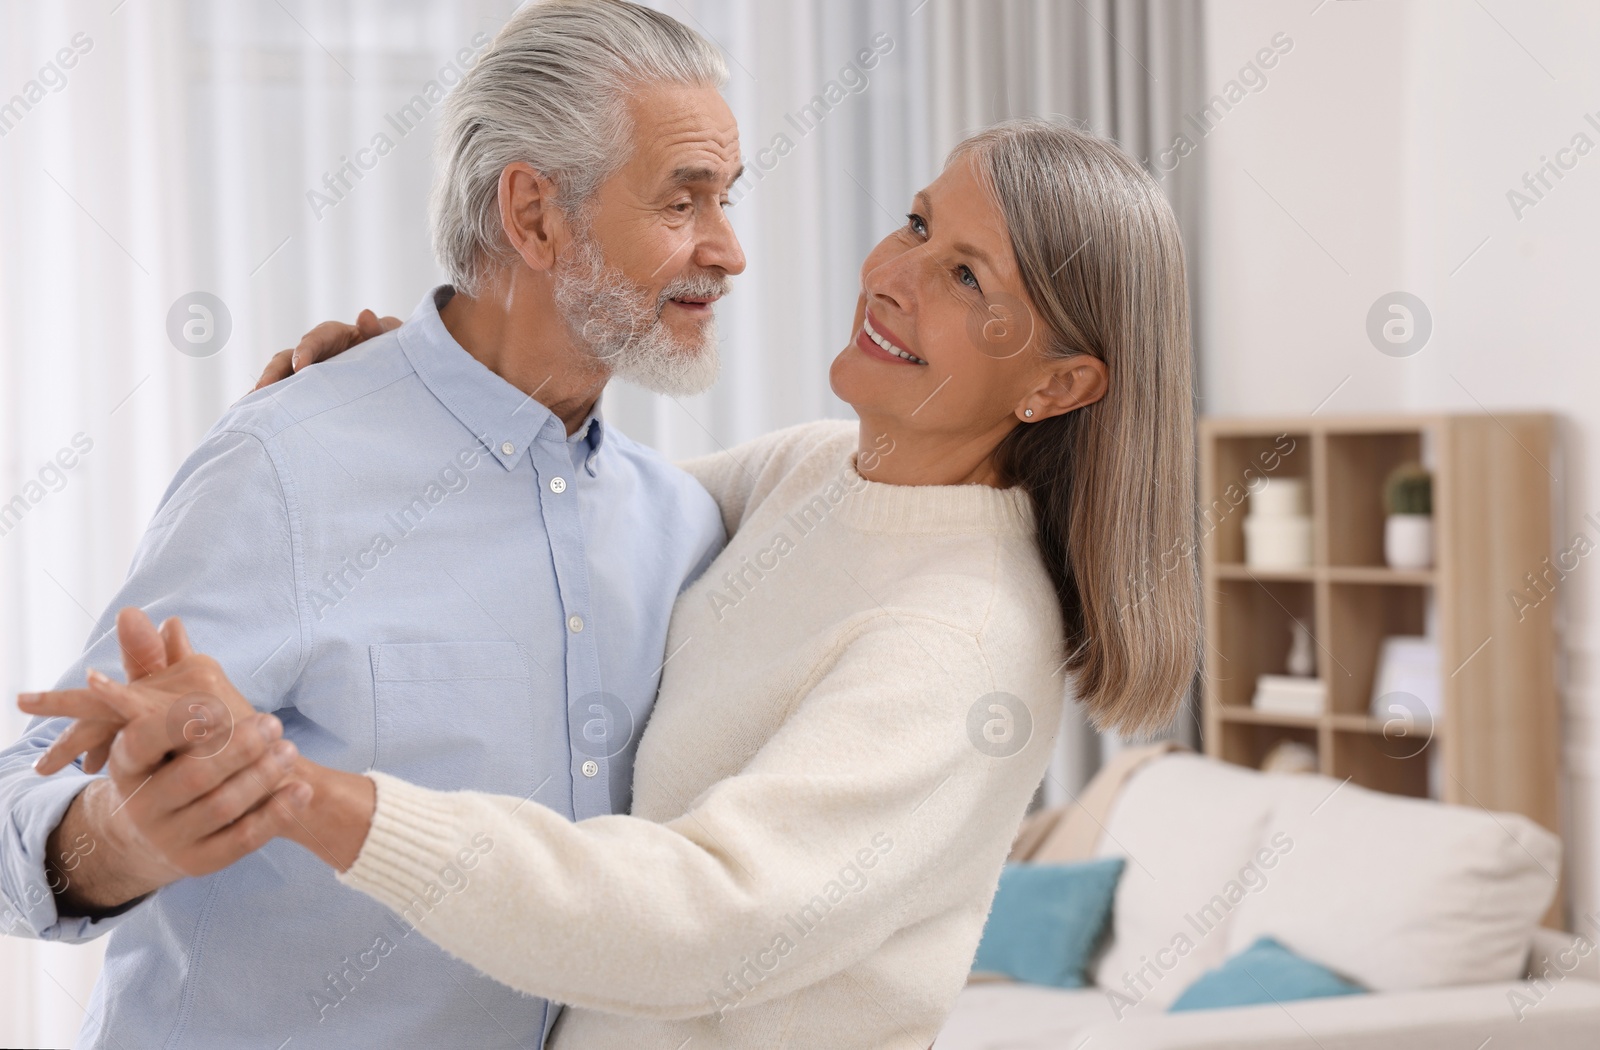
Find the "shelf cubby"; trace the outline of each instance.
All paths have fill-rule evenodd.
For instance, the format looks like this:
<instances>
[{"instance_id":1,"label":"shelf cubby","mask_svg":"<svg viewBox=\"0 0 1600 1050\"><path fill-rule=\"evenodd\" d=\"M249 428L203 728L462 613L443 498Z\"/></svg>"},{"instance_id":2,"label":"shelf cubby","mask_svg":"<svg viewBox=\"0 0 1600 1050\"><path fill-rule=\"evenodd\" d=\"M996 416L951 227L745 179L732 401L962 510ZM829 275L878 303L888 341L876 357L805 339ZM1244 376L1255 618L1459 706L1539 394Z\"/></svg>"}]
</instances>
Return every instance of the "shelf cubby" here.
<instances>
[{"instance_id":1,"label":"shelf cubby","mask_svg":"<svg viewBox=\"0 0 1600 1050\"><path fill-rule=\"evenodd\" d=\"M1207 541L1213 543L1221 562L1243 565L1244 557L1243 521L1248 503L1248 493L1274 477L1311 478L1311 439L1309 433L1284 431L1279 433L1241 433L1219 437L1214 450L1218 475L1225 479L1202 502L1200 510L1200 528Z\"/></svg>"},{"instance_id":2,"label":"shelf cubby","mask_svg":"<svg viewBox=\"0 0 1600 1050\"><path fill-rule=\"evenodd\" d=\"M1319 730L1315 724L1291 724L1292 719L1286 718L1276 722L1223 721L1220 731L1220 757L1229 762L1257 768L1277 743L1287 740L1303 744L1315 750L1319 751Z\"/></svg>"},{"instance_id":3,"label":"shelf cubby","mask_svg":"<svg viewBox=\"0 0 1600 1050\"><path fill-rule=\"evenodd\" d=\"M1326 656L1335 664L1325 676L1330 683L1329 706L1331 713L1360 715L1369 713L1383 639L1394 635L1415 636L1425 635L1427 586L1414 584L1330 583L1327 589L1330 614Z\"/></svg>"},{"instance_id":4,"label":"shelf cubby","mask_svg":"<svg viewBox=\"0 0 1600 1050\"><path fill-rule=\"evenodd\" d=\"M1219 582L1216 594L1216 630L1220 653L1227 653L1225 666L1220 666L1219 702L1226 707L1250 707L1259 674L1285 674L1285 662L1295 619L1305 623L1315 635L1315 592L1312 583L1299 581L1232 579Z\"/></svg>"},{"instance_id":5,"label":"shelf cubby","mask_svg":"<svg viewBox=\"0 0 1600 1050\"><path fill-rule=\"evenodd\" d=\"M1377 727L1356 731L1334 730L1331 734L1334 765L1347 771L1354 781L1372 789L1416 797L1429 797L1429 764L1433 757L1429 750L1435 745L1426 730L1420 733L1408 732L1403 727L1385 734L1380 723Z\"/></svg>"},{"instance_id":6,"label":"shelf cubby","mask_svg":"<svg viewBox=\"0 0 1600 1050\"><path fill-rule=\"evenodd\" d=\"M1329 433L1325 435L1327 498L1327 564L1333 566L1386 567L1383 552L1384 519L1383 486L1391 470L1405 463L1423 460L1424 431L1415 427L1391 432Z\"/></svg>"}]
</instances>

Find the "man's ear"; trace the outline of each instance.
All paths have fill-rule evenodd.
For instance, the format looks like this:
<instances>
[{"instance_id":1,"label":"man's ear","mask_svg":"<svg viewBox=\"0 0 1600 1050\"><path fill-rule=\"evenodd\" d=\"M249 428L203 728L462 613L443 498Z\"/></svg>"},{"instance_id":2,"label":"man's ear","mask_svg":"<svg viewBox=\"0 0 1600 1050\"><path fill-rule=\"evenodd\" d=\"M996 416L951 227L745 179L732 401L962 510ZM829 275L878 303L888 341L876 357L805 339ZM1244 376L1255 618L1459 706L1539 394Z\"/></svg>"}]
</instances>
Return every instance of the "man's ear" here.
<instances>
[{"instance_id":1,"label":"man's ear","mask_svg":"<svg viewBox=\"0 0 1600 1050\"><path fill-rule=\"evenodd\" d=\"M1077 354L1069 357L1047 361L1039 384L1026 395L1015 409L1016 416L1024 422L1036 422L1091 405L1102 399L1108 390L1109 372L1104 361L1089 354Z\"/></svg>"},{"instance_id":2,"label":"man's ear","mask_svg":"<svg viewBox=\"0 0 1600 1050\"><path fill-rule=\"evenodd\" d=\"M506 166L501 172L498 189L498 200L503 230L509 244L531 270L547 272L553 268L556 259L571 239L572 232L564 213L556 204L556 187L550 179L526 162L516 162Z\"/></svg>"}]
</instances>

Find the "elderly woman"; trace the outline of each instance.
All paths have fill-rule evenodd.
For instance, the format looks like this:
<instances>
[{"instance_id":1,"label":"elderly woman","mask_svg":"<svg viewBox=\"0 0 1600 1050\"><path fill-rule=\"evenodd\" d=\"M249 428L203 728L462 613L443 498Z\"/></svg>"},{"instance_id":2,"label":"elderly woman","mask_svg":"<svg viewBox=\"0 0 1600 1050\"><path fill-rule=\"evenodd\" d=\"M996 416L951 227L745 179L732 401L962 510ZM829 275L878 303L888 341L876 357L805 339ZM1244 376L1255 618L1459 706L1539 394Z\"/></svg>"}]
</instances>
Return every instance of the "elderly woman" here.
<instances>
[{"instance_id":1,"label":"elderly woman","mask_svg":"<svg viewBox=\"0 0 1600 1050\"><path fill-rule=\"evenodd\" d=\"M685 465L716 498L733 541L675 608L658 702L638 750L632 814L576 821L521 798L423 789L379 772L360 775L301 763L317 804L260 818L335 867L342 882L385 903L420 933L509 986L569 1005L554 1035L556 1047L888 1047L931 1042L967 974L1012 835L1045 770L1068 676L1096 724L1134 733L1169 721L1195 667L1197 628L1193 567L1169 556L1189 539L1192 441L1188 320L1181 246L1173 216L1153 181L1114 145L1059 125L1020 120L987 129L955 148L941 176L914 196L906 222L865 259L853 336L831 366L832 387L860 420L795 427ZM249 708L208 660L183 653L172 669L128 687L97 678L93 695L134 723L123 732L159 755L172 697L202 687Z\"/></svg>"}]
</instances>

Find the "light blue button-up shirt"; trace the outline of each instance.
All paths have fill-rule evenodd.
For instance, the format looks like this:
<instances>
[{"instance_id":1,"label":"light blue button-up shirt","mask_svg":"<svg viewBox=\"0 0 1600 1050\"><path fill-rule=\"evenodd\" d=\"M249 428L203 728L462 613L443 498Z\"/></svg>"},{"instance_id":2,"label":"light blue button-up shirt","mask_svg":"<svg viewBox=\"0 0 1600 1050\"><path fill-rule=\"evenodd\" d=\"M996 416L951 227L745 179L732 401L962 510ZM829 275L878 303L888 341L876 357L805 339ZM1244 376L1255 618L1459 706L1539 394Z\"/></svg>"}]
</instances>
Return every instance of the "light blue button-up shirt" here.
<instances>
[{"instance_id":1,"label":"light blue button-up shirt","mask_svg":"<svg viewBox=\"0 0 1600 1050\"><path fill-rule=\"evenodd\" d=\"M451 291L432 292L404 327L243 400L227 413L175 477L137 552L129 577L61 686L81 685L86 668L120 666L112 618L126 604L184 618L196 647L215 656L254 705L279 714L287 734L310 759L344 770L378 769L434 789L472 789L520 797L576 820L628 809L634 749L656 693L673 599L715 556L725 538L717 506L695 481L593 417L570 438L560 418L480 365L451 338L437 313ZM100 921L59 917L44 867L47 836L88 778L76 767L44 780L30 766L65 723L43 719L1 754L0 931L73 942L114 931L78 1045L97 1047L538 1047L557 1012L458 963L294 844L278 841L221 873L168 886L120 915ZM453 892L472 892L469 873L444 872L440 883Z\"/></svg>"}]
</instances>

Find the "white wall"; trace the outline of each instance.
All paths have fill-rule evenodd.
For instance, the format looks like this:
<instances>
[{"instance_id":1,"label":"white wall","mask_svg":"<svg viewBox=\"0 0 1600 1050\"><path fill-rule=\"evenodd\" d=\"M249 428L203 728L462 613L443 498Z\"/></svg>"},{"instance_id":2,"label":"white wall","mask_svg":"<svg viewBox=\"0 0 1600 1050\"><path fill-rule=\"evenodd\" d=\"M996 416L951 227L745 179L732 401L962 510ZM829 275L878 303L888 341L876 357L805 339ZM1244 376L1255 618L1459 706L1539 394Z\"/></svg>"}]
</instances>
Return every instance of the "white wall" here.
<instances>
[{"instance_id":1,"label":"white wall","mask_svg":"<svg viewBox=\"0 0 1600 1050\"><path fill-rule=\"evenodd\" d=\"M1207 301L1204 315L1203 408L1214 414L1309 413L1327 399L1325 414L1394 410L1549 410L1561 417L1564 458L1555 468L1562 537L1583 531L1600 540L1582 516L1600 508L1600 467L1588 451L1600 428L1600 363L1595 354L1593 287L1600 279L1600 128L1585 123L1584 113L1600 114L1600 5L1573 0L1524 0L1286 3L1277 0L1211 0L1206 22L1209 75L1217 89L1278 31L1295 41L1260 91L1241 101L1201 143L1194 157L1207 165ZM1594 678L1600 631L1595 613L1600 574L1587 560L1558 590L1564 621L1565 781L1569 887L1579 914L1600 910L1600 706ZM1379 354L1365 335L1366 312L1378 296L1396 289L1420 295L1433 314L1434 332L1424 350L1405 360ZM1581 132L1596 148L1519 217L1506 196L1545 157L1553 158Z\"/></svg>"}]
</instances>

